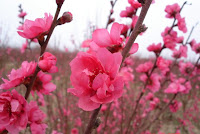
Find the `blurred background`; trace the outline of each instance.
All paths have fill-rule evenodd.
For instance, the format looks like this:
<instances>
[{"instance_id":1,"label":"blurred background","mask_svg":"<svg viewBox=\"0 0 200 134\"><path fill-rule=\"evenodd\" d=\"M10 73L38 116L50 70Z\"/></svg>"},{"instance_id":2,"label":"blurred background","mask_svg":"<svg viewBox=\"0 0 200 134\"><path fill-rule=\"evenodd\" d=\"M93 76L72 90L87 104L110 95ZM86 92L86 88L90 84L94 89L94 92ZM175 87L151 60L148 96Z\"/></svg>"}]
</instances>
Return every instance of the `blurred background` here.
<instances>
[{"instance_id":1,"label":"blurred background","mask_svg":"<svg viewBox=\"0 0 200 134\"><path fill-rule=\"evenodd\" d=\"M64 4L61 11L61 14L66 11L70 11L73 15L73 20L72 22L56 28L50 41L49 46L50 47L56 48L62 51L66 48L70 51L73 51L80 48L81 43L86 39L91 38L91 29L93 30L97 28L105 28L108 16L111 8L109 0L65 0ZM22 4L22 7L27 14L26 19L34 20L38 18L44 17L44 13L46 12L54 15L56 9L56 5L55 0L14 0L10 1L4 0L0 0L0 25L1 31L0 36L1 42L6 42L5 45L12 47L21 47L25 40L17 34L17 28L19 25L20 18L18 18L19 10L19 5ZM153 43L158 43L162 41L160 34L164 30L166 26L171 26L173 19L166 19L164 10L166 5L170 5L176 2L182 5L186 0L156 0L154 4L151 7L144 22L148 29L142 37L138 37L136 41L139 43L139 50L136 55L140 55L142 57L149 57L150 53L146 49L147 46ZM184 36L187 37L192 27L198 23L200 19L200 14L198 13L200 4L200 1L196 0L188 0L186 5L181 13L182 16L186 18L186 22L188 30L187 34ZM113 16L117 22L125 24L131 23L131 19L120 18L119 14L123 10L129 5L127 0L118 0L114 8L114 12ZM194 38L199 42L200 40L200 25L197 25L192 35L191 39ZM195 58L195 55L191 53L188 59L190 60ZM163 54L168 55L168 51ZM180 36L183 33L179 33Z\"/></svg>"}]
</instances>

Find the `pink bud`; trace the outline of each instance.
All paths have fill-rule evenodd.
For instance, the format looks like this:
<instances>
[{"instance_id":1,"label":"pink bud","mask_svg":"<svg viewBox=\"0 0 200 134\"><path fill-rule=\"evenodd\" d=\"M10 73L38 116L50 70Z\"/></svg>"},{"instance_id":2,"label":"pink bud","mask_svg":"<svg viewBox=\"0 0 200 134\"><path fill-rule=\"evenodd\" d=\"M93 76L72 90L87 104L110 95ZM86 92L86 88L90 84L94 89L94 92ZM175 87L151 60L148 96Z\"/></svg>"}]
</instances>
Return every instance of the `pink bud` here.
<instances>
[{"instance_id":1,"label":"pink bud","mask_svg":"<svg viewBox=\"0 0 200 134\"><path fill-rule=\"evenodd\" d=\"M56 0L56 2L58 6L62 6L62 5L64 1L65 0Z\"/></svg>"},{"instance_id":2,"label":"pink bud","mask_svg":"<svg viewBox=\"0 0 200 134\"><path fill-rule=\"evenodd\" d=\"M58 69L55 65L56 65L57 58L55 56L48 52L46 52L40 57L38 65L43 72L55 73L59 70Z\"/></svg>"},{"instance_id":3,"label":"pink bud","mask_svg":"<svg viewBox=\"0 0 200 134\"><path fill-rule=\"evenodd\" d=\"M70 12L64 12L62 16L62 17L59 18L57 22L57 25L60 25L71 22L73 18L72 13Z\"/></svg>"}]
</instances>

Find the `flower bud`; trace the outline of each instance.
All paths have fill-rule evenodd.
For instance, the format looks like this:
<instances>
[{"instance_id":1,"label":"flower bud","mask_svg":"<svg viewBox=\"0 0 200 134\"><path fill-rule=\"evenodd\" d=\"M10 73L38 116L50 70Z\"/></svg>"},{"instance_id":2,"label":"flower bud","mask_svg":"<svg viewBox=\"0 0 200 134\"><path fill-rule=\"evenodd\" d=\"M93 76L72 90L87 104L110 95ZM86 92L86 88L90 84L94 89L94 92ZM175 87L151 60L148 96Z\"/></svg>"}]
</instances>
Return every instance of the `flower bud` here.
<instances>
[{"instance_id":1,"label":"flower bud","mask_svg":"<svg viewBox=\"0 0 200 134\"><path fill-rule=\"evenodd\" d=\"M71 22L73 17L72 16L71 12L64 12L62 16L62 17L59 18L57 22L57 25L60 25Z\"/></svg>"},{"instance_id":2,"label":"flower bud","mask_svg":"<svg viewBox=\"0 0 200 134\"><path fill-rule=\"evenodd\" d=\"M56 0L57 5L60 7L61 7L64 1L65 0Z\"/></svg>"}]
</instances>

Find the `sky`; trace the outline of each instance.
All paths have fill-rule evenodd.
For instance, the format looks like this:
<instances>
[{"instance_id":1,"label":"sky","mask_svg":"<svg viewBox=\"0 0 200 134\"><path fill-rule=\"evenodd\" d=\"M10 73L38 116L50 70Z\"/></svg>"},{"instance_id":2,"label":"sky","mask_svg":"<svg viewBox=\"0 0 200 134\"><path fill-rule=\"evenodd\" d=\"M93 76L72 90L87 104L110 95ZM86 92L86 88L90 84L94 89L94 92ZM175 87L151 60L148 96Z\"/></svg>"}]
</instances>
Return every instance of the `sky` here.
<instances>
[{"instance_id":1,"label":"sky","mask_svg":"<svg viewBox=\"0 0 200 134\"><path fill-rule=\"evenodd\" d=\"M110 9L111 9L110 0L65 0L65 1L61 10L60 17L64 11L70 11L73 15L73 21L64 25L56 27L52 37L50 41L49 46L58 48L63 51L65 46L67 48L71 51L75 50L77 45L79 45L86 39L90 37L90 27L95 25L99 28L105 28ZM19 24L20 19L17 17L19 13L18 10L19 10L18 5L22 3L22 7L27 13L26 19L32 20L43 17L45 12L49 13L54 15L56 8L55 0L0 0L0 26L2 30L0 37L1 39L7 37L8 45L16 47L21 47L25 40L17 34L17 28ZM157 43L162 42L161 33L165 28L167 26L171 26L173 20L165 18L165 14L164 10L166 5L170 5L176 3L182 5L186 0L155 0L155 4L152 4L148 12L144 22L148 29L143 35L138 37L135 41L139 43L139 49L138 54L144 54L141 56L147 56L151 55L146 49L147 46L153 43ZM191 29L196 23L200 21L200 16L199 12L200 2L199 0L188 0L188 5L185 6L181 13L181 17L185 17L187 25L188 31L184 37L187 38ZM130 23L130 19L120 18L119 16L120 12L126 8L126 6L129 6L127 0L118 0L114 9L114 16L117 22L127 24L125 23ZM191 38L195 38L200 43L200 24L196 26ZM191 52L189 59L193 60L195 57ZM167 51L162 54L165 55L169 55L170 51ZM178 35L183 35L183 33L179 32Z\"/></svg>"}]
</instances>

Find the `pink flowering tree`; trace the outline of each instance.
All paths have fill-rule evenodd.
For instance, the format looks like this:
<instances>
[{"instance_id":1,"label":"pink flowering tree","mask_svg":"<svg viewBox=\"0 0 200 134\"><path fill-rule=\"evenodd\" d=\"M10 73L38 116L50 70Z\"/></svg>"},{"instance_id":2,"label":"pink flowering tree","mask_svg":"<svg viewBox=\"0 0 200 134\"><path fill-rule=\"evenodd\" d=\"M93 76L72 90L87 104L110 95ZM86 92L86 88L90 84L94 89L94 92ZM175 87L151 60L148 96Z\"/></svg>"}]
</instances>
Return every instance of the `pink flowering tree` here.
<instances>
[{"instance_id":1,"label":"pink flowering tree","mask_svg":"<svg viewBox=\"0 0 200 134\"><path fill-rule=\"evenodd\" d=\"M132 57L138 50L141 45L134 41L138 36L142 36L148 29L143 23L146 15L151 4L153 4L152 0L128 0L129 6L122 10L120 14L121 19L129 19L131 23L121 24L117 22L113 16L114 10L118 0L110 1L111 6L105 28L98 28L93 31L90 38L83 41L81 47L88 49L83 52L58 52L46 49L52 34L56 27L72 21L72 14L69 12L64 12L62 16L58 18L64 0L56 0L57 8L56 12L54 16L48 13L44 13L44 18L38 18L34 20L29 20L25 19L26 13L19 5L20 11L19 17L21 20L17 33L26 40L21 50L23 52L30 47L30 43L34 41L38 43L40 48L38 55L38 50L32 50L32 53L26 53L24 57L20 60L19 56L15 53L8 51L5 59L9 57L11 62L20 62L19 69L11 69L7 77L2 77L2 82L0 85L0 133L4 134L9 133L13 134L22 133L45 134L45 133L60 134L78 134L80 133L89 134L93 132L99 134L110 133L133 134L148 134L157 133L159 134L172 133L178 134L183 133L195 133L200 120L199 116L199 76L200 68L199 64L200 56L200 43L197 43L195 39L190 39L195 26L191 30L187 29L185 18L181 11L187 3L186 1L181 7L178 3L167 5L164 10L166 14L166 18L172 20L172 25L164 27L161 35L162 41L158 42L153 42L146 48L150 53L154 54L154 58L145 59L147 60ZM186 60L190 52L191 51L196 54L198 58L194 61L190 62ZM162 52L166 50L171 51L172 54L170 59L164 57ZM168 130L164 129L170 121L173 127ZM189 31L189 35L186 39L183 35ZM4 74L5 68L0 70L0 74Z\"/></svg>"}]
</instances>

